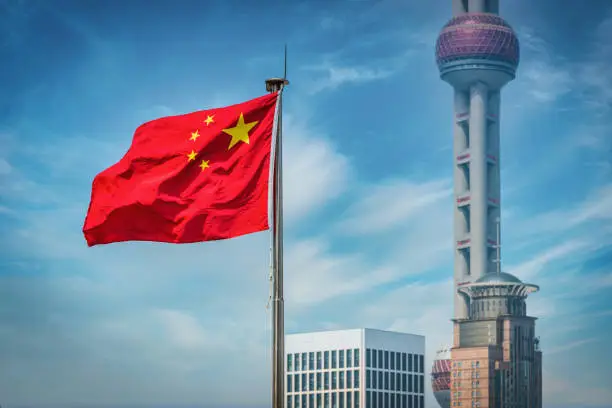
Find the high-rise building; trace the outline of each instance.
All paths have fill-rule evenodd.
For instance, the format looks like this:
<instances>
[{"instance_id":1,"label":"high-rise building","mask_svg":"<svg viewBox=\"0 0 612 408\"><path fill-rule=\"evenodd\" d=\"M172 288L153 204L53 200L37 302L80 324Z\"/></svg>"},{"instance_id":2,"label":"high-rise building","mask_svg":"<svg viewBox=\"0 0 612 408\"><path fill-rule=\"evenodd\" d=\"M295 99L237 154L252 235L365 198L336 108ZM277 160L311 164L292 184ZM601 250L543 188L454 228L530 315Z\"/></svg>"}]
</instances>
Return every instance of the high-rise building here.
<instances>
[{"instance_id":1,"label":"high-rise building","mask_svg":"<svg viewBox=\"0 0 612 408\"><path fill-rule=\"evenodd\" d=\"M286 408L424 408L424 366L425 340L424 336L370 329L346 330L318 332L287 335L286 340Z\"/></svg>"},{"instance_id":2,"label":"high-rise building","mask_svg":"<svg viewBox=\"0 0 612 408\"><path fill-rule=\"evenodd\" d=\"M524 283L512 275L501 272L500 205L500 90L514 78L519 61L519 43L514 31L499 15L499 0L452 0L453 17L443 28L436 43L436 58L441 78L454 88L454 239L455 251L453 300L454 304L454 335L449 360L447 355L435 360L432 381L438 400L443 407L450 406L541 408L541 354L535 334L535 318L527 316L525 300L528 294L538 290L537 286ZM448 369L449 389L445 390L445 384L437 379L446 377L443 369Z\"/></svg>"}]
</instances>

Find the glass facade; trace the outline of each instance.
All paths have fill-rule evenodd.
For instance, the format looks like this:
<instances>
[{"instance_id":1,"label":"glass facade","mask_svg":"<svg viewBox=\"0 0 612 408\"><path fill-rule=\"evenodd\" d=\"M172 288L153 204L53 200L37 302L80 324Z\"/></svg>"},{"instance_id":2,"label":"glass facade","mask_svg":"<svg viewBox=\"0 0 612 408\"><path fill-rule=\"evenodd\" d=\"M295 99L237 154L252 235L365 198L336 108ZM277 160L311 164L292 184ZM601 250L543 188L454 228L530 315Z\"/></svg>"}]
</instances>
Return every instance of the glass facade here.
<instances>
[{"instance_id":1,"label":"glass facade","mask_svg":"<svg viewBox=\"0 0 612 408\"><path fill-rule=\"evenodd\" d=\"M364 369L361 368L360 349L352 348L350 349L328 350L288 354L286 363L287 373L286 389L287 393L286 408L424 408L424 355L414 354L391 350L367 349L362 350L365 354ZM361 401L360 392L365 392Z\"/></svg>"}]
</instances>

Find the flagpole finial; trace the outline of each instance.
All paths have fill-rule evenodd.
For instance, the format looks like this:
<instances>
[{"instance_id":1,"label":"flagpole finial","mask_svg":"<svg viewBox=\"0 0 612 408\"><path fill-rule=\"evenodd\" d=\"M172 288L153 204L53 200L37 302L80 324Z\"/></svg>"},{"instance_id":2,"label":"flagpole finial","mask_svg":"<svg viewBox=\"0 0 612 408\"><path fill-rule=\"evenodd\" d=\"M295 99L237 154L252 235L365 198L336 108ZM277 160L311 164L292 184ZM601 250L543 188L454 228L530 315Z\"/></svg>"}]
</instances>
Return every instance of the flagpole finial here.
<instances>
[{"instance_id":1,"label":"flagpole finial","mask_svg":"<svg viewBox=\"0 0 612 408\"><path fill-rule=\"evenodd\" d=\"M280 91L283 87L289 84L288 80L284 78L270 78L265 81L266 85L266 91L271 93Z\"/></svg>"}]
</instances>

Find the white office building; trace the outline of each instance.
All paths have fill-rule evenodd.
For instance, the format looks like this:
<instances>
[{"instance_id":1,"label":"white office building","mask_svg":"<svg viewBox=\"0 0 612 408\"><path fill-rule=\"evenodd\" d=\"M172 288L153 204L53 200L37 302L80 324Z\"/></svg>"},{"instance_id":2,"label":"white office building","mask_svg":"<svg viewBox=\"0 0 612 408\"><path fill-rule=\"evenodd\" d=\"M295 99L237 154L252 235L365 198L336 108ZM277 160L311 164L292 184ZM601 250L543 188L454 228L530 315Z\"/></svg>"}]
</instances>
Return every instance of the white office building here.
<instances>
[{"instance_id":1,"label":"white office building","mask_svg":"<svg viewBox=\"0 0 612 408\"><path fill-rule=\"evenodd\" d=\"M286 408L424 408L424 366L425 336L369 329L355 329L336 331L317 332L287 335L286 343Z\"/></svg>"}]
</instances>

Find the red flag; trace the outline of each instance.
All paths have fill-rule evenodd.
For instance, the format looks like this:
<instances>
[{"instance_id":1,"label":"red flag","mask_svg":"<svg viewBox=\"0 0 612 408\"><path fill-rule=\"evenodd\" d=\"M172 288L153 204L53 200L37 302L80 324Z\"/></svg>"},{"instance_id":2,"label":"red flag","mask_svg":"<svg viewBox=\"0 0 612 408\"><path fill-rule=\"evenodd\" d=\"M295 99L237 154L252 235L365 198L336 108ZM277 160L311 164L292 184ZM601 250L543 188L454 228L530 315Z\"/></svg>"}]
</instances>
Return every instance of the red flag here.
<instances>
[{"instance_id":1,"label":"red flag","mask_svg":"<svg viewBox=\"0 0 612 408\"><path fill-rule=\"evenodd\" d=\"M236 105L157 119L141 125L135 132L131 146L125 156L116 164L97 175L93 182L90 206L82 230L89 246L126 241L149 241L179 243L187 243L225 239L268 229L268 189L273 127L278 93L273 93Z\"/></svg>"}]
</instances>

